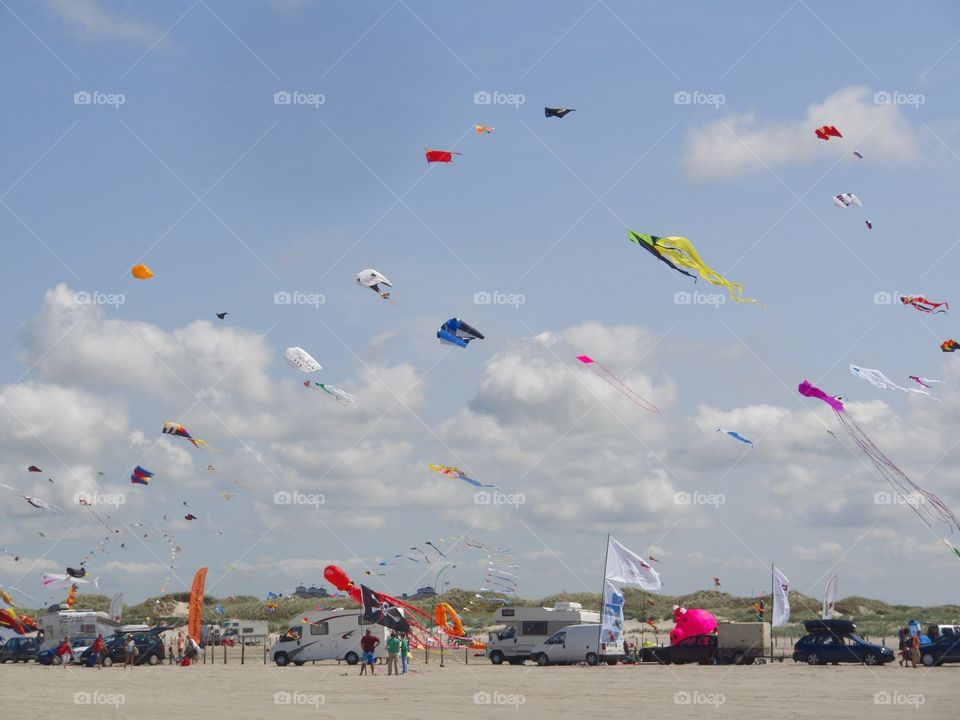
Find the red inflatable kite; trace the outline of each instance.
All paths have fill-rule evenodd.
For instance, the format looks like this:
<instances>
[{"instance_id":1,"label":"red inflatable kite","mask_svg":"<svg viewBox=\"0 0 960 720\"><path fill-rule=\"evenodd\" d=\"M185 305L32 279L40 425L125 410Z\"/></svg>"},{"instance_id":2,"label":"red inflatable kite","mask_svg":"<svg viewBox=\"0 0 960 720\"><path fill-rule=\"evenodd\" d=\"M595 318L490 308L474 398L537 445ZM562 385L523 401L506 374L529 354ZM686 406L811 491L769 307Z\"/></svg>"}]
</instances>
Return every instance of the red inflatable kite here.
<instances>
[{"instance_id":1,"label":"red inflatable kite","mask_svg":"<svg viewBox=\"0 0 960 720\"><path fill-rule=\"evenodd\" d=\"M447 163L452 163L453 155L462 155L462 153L456 152L456 153L448 151L432 150L428 149L425 154L428 163L438 162Z\"/></svg>"},{"instance_id":2,"label":"red inflatable kite","mask_svg":"<svg viewBox=\"0 0 960 720\"><path fill-rule=\"evenodd\" d=\"M828 141L830 137L836 137L838 138L843 137L839 130L835 126L829 125L825 125L815 130L816 137L822 140Z\"/></svg>"}]
</instances>

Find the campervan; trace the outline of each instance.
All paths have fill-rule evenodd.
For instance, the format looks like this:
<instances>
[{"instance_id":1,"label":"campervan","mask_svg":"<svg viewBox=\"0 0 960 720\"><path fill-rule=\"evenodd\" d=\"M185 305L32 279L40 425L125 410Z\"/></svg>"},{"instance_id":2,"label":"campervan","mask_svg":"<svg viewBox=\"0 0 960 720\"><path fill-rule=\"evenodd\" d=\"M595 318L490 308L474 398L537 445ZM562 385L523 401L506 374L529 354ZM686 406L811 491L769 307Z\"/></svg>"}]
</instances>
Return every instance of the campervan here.
<instances>
[{"instance_id":1,"label":"campervan","mask_svg":"<svg viewBox=\"0 0 960 720\"><path fill-rule=\"evenodd\" d=\"M270 656L279 667L291 663L300 666L307 662L322 660L344 660L352 666L361 659L360 638L369 630L381 640L375 653L379 659L386 657L387 628L364 620L362 610L311 611L291 619L289 629L282 633L270 651Z\"/></svg>"},{"instance_id":2,"label":"campervan","mask_svg":"<svg viewBox=\"0 0 960 720\"><path fill-rule=\"evenodd\" d=\"M113 634L118 629L118 623L112 620L107 612L87 610L57 610L41 616L38 622L38 629L42 634L42 640L39 650L53 649L62 641L65 636L85 636L96 637L99 633L107 637Z\"/></svg>"},{"instance_id":3,"label":"campervan","mask_svg":"<svg viewBox=\"0 0 960 720\"><path fill-rule=\"evenodd\" d=\"M223 624L223 638L234 638L237 642L241 642L246 645L258 644L262 642L266 642L269 636L269 626L267 621L254 621L232 620Z\"/></svg>"},{"instance_id":4,"label":"campervan","mask_svg":"<svg viewBox=\"0 0 960 720\"><path fill-rule=\"evenodd\" d=\"M511 664L523 664L535 646L541 643L553 634L570 625L600 622L600 613L592 611L584 611L579 603L571 602L557 602L553 608L537 607L507 607L499 608L494 615L493 624L505 626L503 630L490 632L488 636L486 655L493 664L502 664L505 660Z\"/></svg>"},{"instance_id":5,"label":"campervan","mask_svg":"<svg viewBox=\"0 0 960 720\"><path fill-rule=\"evenodd\" d=\"M623 641L600 643L601 624L576 624L565 627L534 647L530 653L530 659L542 666L558 664L569 664L585 662L589 665L596 665L600 661L614 666L624 655Z\"/></svg>"}]
</instances>

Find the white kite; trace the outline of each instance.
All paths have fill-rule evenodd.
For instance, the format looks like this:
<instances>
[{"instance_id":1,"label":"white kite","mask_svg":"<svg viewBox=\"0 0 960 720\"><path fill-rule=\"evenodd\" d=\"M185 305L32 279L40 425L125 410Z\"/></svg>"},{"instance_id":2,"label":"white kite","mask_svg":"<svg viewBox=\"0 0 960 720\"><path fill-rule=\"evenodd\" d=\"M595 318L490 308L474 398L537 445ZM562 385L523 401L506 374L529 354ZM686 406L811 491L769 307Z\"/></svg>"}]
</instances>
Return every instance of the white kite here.
<instances>
[{"instance_id":1,"label":"white kite","mask_svg":"<svg viewBox=\"0 0 960 720\"><path fill-rule=\"evenodd\" d=\"M56 512L63 512L62 508L58 506L35 497L24 494L22 490L5 484L0 483L0 489L17 493L30 505L35 508L50 510Z\"/></svg>"},{"instance_id":2,"label":"white kite","mask_svg":"<svg viewBox=\"0 0 960 720\"><path fill-rule=\"evenodd\" d=\"M891 390L900 390L905 392L921 394L930 397L930 392L916 388L908 388L899 385L879 370L864 368L850 364L850 372L855 376L866 381L880 389Z\"/></svg>"},{"instance_id":3,"label":"white kite","mask_svg":"<svg viewBox=\"0 0 960 720\"><path fill-rule=\"evenodd\" d=\"M855 204L858 207L863 207L862 203L857 197L857 196L851 193L842 193L835 196L833 200L835 205L842 208L848 207Z\"/></svg>"},{"instance_id":4,"label":"white kite","mask_svg":"<svg viewBox=\"0 0 960 720\"><path fill-rule=\"evenodd\" d=\"M303 349L299 347L291 347L286 349L285 354L286 361L289 365L306 373L319 371L322 367L312 356Z\"/></svg>"},{"instance_id":5,"label":"white kite","mask_svg":"<svg viewBox=\"0 0 960 720\"><path fill-rule=\"evenodd\" d=\"M339 404L353 406L357 404L357 399L353 396L345 391L335 386L329 384L313 382L308 380L303 383L305 387L324 392L335 400Z\"/></svg>"},{"instance_id":6,"label":"white kite","mask_svg":"<svg viewBox=\"0 0 960 720\"><path fill-rule=\"evenodd\" d=\"M380 285L384 285L388 287L393 287L391 282L382 274L374 269L371 268L360 271L356 276L357 283L373 290L383 299L389 299L391 293L381 290Z\"/></svg>"},{"instance_id":7,"label":"white kite","mask_svg":"<svg viewBox=\"0 0 960 720\"><path fill-rule=\"evenodd\" d=\"M64 574L43 573L42 578L42 585L49 589L68 588L74 585L93 585L99 589L99 577L90 580L79 578Z\"/></svg>"}]
</instances>

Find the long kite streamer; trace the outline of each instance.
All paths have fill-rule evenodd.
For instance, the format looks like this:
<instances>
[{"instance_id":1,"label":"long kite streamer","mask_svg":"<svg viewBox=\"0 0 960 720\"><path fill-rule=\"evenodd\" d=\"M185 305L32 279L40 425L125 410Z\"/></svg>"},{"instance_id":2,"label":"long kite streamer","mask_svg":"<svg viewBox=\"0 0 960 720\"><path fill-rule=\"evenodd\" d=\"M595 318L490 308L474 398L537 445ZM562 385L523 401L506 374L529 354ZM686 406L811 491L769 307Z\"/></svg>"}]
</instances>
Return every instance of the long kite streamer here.
<instances>
[{"instance_id":1,"label":"long kite streamer","mask_svg":"<svg viewBox=\"0 0 960 720\"><path fill-rule=\"evenodd\" d=\"M649 401L638 394L611 371L602 364L589 356L582 355L575 358L589 368L599 377L612 386L639 406L651 412L658 413L660 412L659 408Z\"/></svg>"}]
</instances>

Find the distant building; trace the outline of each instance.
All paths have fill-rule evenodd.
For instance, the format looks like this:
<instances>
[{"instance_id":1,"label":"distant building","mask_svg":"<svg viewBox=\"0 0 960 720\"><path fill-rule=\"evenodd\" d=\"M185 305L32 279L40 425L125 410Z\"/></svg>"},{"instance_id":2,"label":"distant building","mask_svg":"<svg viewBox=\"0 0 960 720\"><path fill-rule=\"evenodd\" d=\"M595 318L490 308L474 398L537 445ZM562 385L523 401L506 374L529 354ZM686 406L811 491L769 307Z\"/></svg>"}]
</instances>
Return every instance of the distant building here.
<instances>
[{"instance_id":1,"label":"distant building","mask_svg":"<svg viewBox=\"0 0 960 720\"><path fill-rule=\"evenodd\" d=\"M418 588L417 592L409 596L405 593L401 595L402 599L415 601L438 596L435 590L432 586L425 586Z\"/></svg>"},{"instance_id":2,"label":"distant building","mask_svg":"<svg viewBox=\"0 0 960 720\"><path fill-rule=\"evenodd\" d=\"M328 591L323 587L312 586L308 588L302 585L298 585L293 594L298 597L319 598L329 597Z\"/></svg>"}]
</instances>

